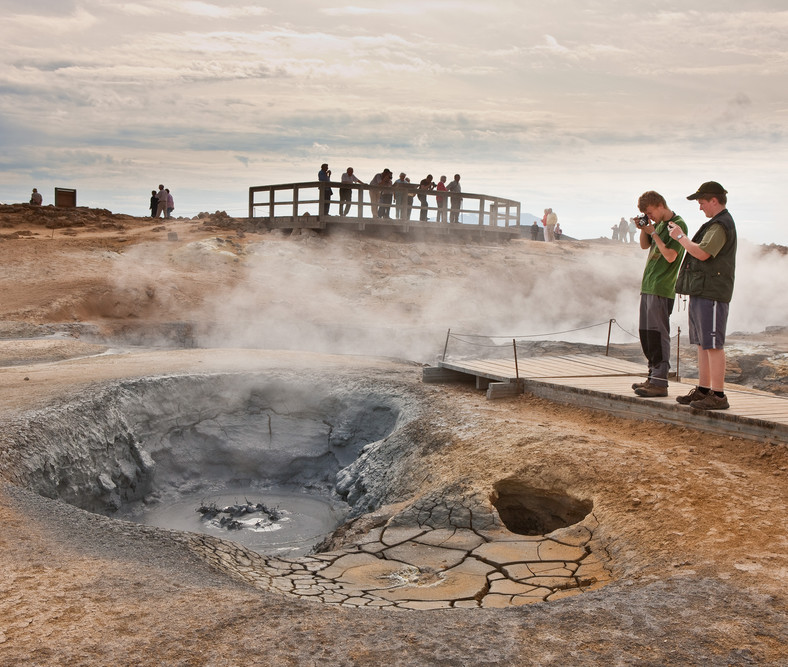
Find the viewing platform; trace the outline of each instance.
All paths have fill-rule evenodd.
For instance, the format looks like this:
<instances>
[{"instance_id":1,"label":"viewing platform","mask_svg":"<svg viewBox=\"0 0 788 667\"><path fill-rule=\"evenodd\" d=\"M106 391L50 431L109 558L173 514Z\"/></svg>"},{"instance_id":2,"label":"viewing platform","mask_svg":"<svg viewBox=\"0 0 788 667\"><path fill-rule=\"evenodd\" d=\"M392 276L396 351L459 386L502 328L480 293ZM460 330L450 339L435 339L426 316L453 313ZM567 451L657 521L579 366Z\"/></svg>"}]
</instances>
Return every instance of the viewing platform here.
<instances>
[{"instance_id":1,"label":"viewing platform","mask_svg":"<svg viewBox=\"0 0 788 667\"><path fill-rule=\"evenodd\" d=\"M725 385L731 405L730 409L715 411L699 410L677 404L676 397L687 393L697 383L686 380L670 382L668 396L663 398L643 398L635 396L631 387L633 381L645 380L643 365L607 356L575 354L526 358L445 360L423 369L423 382L444 382L474 380L478 389L486 390L488 398L511 396L525 392L560 403L602 410L617 416L638 419L650 419L710 432L764 441L788 443L788 398L741 386Z\"/></svg>"},{"instance_id":2,"label":"viewing platform","mask_svg":"<svg viewBox=\"0 0 788 667\"><path fill-rule=\"evenodd\" d=\"M375 229L389 229L403 234L428 235L503 241L521 236L520 214L521 208L520 202L499 197L465 192L455 196L451 192L421 191L416 185L385 187L374 187L367 185L315 181L307 182L249 187L249 218L271 229L326 229L330 227L348 227L356 230ZM426 195L427 206L423 209L418 194ZM348 191L349 200L340 200L340 190ZM427 220L421 220L422 210L426 211ZM330 198L326 192L330 189L334 191ZM447 221L438 222L439 217Z\"/></svg>"}]
</instances>

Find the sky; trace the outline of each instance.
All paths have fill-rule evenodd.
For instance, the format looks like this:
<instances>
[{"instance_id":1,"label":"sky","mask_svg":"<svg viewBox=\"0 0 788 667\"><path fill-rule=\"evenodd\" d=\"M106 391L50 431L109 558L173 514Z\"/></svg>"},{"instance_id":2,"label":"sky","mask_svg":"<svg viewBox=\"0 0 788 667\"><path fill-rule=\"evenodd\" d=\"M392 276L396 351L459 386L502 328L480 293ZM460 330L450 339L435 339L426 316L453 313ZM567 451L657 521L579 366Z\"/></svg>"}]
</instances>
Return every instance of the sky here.
<instances>
[{"instance_id":1,"label":"sky","mask_svg":"<svg viewBox=\"0 0 788 667\"><path fill-rule=\"evenodd\" d=\"M0 203L27 202L34 186L53 204L55 187L76 188L78 204L145 216L151 192L161 182L173 191L177 216L222 210L234 216L246 216L249 186L316 180L320 163L329 162L335 178L350 165L364 182L385 167L420 181L426 174L462 174L463 190L519 200L523 211L539 215L552 206L566 234L579 238L606 236L619 217L635 215L638 195L656 189L694 231L705 219L695 203L685 199L705 180L718 180L729 192L729 206L742 237L756 243L788 243L788 225L778 209L788 162L788 10L785 0L642 1L638 0L465 1L332 3L295 0L272 2L176 0L0 0L0 92Z\"/></svg>"}]
</instances>

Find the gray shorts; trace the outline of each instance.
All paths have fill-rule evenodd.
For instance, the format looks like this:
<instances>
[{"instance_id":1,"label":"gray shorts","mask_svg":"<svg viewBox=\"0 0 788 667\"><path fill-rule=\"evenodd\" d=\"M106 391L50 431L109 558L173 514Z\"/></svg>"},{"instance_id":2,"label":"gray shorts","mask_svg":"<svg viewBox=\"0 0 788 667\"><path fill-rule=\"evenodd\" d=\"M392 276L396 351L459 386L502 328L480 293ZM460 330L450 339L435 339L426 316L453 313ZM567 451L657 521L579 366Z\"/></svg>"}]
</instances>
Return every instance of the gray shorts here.
<instances>
[{"instance_id":1,"label":"gray shorts","mask_svg":"<svg viewBox=\"0 0 788 667\"><path fill-rule=\"evenodd\" d=\"M688 312L689 316L689 338L691 344L698 345L704 350L715 349L720 349L724 348L727 321L730 304L690 295Z\"/></svg>"}]
</instances>

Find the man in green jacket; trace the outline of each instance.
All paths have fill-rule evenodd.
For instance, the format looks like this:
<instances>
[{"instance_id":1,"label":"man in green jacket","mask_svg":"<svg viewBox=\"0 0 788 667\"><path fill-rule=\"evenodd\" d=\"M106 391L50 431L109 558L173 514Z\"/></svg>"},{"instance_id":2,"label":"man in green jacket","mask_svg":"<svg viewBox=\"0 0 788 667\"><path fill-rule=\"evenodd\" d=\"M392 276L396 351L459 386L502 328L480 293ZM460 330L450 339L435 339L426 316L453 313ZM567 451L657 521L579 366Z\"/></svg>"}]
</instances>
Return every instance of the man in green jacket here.
<instances>
[{"instance_id":1,"label":"man in green jacket","mask_svg":"<svg viewBox=\"0 0 788 667\"><path fill-rule=\"evenodd\" d=\"M683 247L669 236L668 225L673 223L686 233L686 225L682 218L670 209L662 195L654 191L648 191L641 195L638 201L638 207L643 216L633 219L640 229L639 243L641 248L649 251L642 281L639 317L639 334L643 351L648 363L648 377L646 382L633 384L635 394L642 397L663 397L668 395L668 379L670 351L670 316L674 307L676 278L684 252Z\"/></svg>"},{"instance_id":2,"label":"man in green jacket","mask_svg":"<svg viewBox=\"0 0 788 667\"><path fill-rule=\"evenodd\" d=\"M691 343L697 345L699 385L686 395L675 399L681 404L702 410L728 409L729 403L724 391L724 382L726 362L724 346L728 313L734 285L737 238L735 223L727 208L727 192L719 183L711 181L702 184L688 199L698 201L700 209L709 219L690 240L677 225L670 226L670 236L681 244L687 254L679 273L676 285L676 293L689 295L689 335Z\"/></svg>"}]
</instances>

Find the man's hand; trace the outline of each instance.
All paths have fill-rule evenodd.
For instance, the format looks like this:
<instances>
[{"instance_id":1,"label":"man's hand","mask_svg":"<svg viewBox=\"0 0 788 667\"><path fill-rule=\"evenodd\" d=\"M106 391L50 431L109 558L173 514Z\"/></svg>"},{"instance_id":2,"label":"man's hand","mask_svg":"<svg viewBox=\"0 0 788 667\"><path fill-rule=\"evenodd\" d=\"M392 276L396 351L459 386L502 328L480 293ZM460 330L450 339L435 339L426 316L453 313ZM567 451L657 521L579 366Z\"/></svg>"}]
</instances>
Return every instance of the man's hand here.
<instances>
[{"instance_id":1,"label":"man's hand","mask_svg":"<svg viewBox=\"0 0 788 667\"><path fill-rule=\"evenodd\" d=\"M675 239L684 234L682 230L679 226L672 222L671 221L668 225L669 234L671 238Z\"/></svg>"}]
</instances>

